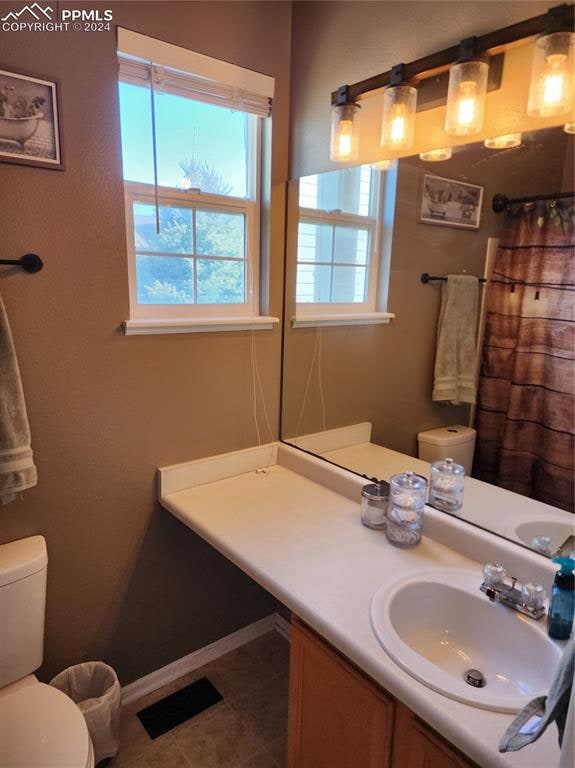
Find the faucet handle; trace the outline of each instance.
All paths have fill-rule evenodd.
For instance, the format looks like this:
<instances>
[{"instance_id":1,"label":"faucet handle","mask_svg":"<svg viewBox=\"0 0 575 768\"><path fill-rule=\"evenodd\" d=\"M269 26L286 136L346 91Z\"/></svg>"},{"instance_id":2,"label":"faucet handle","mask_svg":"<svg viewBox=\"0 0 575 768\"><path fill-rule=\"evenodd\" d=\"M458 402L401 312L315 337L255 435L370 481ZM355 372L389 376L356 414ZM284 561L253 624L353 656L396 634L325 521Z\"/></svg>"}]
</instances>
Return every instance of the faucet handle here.
<instances>
[{"instance_id":1,"label":"faucet handle","mask_svg":"<svg viewBox=\"0 0 575 768\"><path fill-rule=\"evenodd\" d=\"M536 551L544 555L551 557L552 553L552 541L551 537L544 535L539 535L532 538L531 547Z\"/></svg>"},{"instance_id":2,"label":"faucet handle","mask_svg":"<svg viewBox=\"0 0 575 768\"><path fill-rule=\"evenodd\" d=\"M547 595L546 591L541 584L529 582L523 585L521 591L523 603L526 607L536 610L542 608Z\"/></svg>"},{"instance_id":3,"label":"faucet handle","mask_svg":"<svg viewBox=\"0 0 575 768\"><path fill-rule=\"evenodd\" d=\"M498 563L488 563L483 566L484 581L486 586L492 588L505 586L505 581L507 574L507 572L504 566Z\"/></svg>"}]
</instances>

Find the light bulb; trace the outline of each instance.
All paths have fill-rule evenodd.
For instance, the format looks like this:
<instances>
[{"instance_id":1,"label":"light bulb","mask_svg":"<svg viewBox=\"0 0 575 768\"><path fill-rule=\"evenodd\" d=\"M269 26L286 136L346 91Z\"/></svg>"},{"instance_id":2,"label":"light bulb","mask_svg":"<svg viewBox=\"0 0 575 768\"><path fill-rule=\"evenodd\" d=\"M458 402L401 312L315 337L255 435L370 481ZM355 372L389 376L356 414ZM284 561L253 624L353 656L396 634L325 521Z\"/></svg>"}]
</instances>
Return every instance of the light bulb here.
<instances>
[{"instance_id":1,"label":"light bulb","mask_svg":"<svg viewBox=\"0 0 575 768\"><path fill-rule=\"evenodd\" d=\"M448 160L452 157L452 149L449 147L445 148L439 148L420 153L419 155L420 159L425 161L432 162L436 162Z\"/></svg>"},{"instance_id":2,"label":"light bulb","mask_svg":"<svg viewBox=\"0 0 575 768\"><path fill-rule=\"evenodd\" d=\"M553 106L561 103L565 85L562 73L555 74L550 73L544 77L544 91L543 96L544 104Z\"/></svg>"},{"instance_id":3,"label":"light bulb","mask_svg":"<svg viewBox=\"0 0 575 768\"><path fill-rule=\"evenodd\" d=\"M483 126L487 81L489 66L486 62L476 59L455 62L450 69L445 126L446 133L453 135L472 135L480 132Z\"/></svg>"},{"instance_id":4,"label":"light bulb","mask_svg":"<svg viewBox=\"0 0 575 768\"><path fill-rule=\"evenodd\" d=\"M405 141L406 127L405 106L402 104L398 104L393 106L392 113L390 135L391 143L396 144L400 144Z\"/></svg>"},{"instance_id":5,"label":"light bulb","mask_svg":"<svg viewBox=\"0 0 575 768\"><path fill-rule=\"evenodd\" d=\"M522 139L522 133L515 133L513 134L508 134L490 138L484 139L484 147L491 149L506 149L520 146Z\"/></svg>"},{"instance_id":6,"label":"light bulb","mask_svg":"<svg viewBox=\"0 0 575 768\"><path fill-rule=\"evenodd\" d=\"M371 167L376 170L382 171L386 171L393 170L397 167L397 159L382 159L384 160L377 161L371 164Z\"/></svg>"},{"instance_id":7,"label":"light bulb","mask_svg":"<svg viewBox=\"0 0 575 768\"><path fill-rule=\"evenodd\" d=\"M472 81L467 81L460 84L459 95L457 102L457 119L460 126L467 127L473 124L476 112L476 84Z\"/></svg>"},{"instance_id":8,"label":"light bulb","mask_svg":"<svg viewBox=\"0 0 575 768\"><path fill-rule=\"evenodd\" d=\"M354 103L347 103L340 105L333 105L332 110L331 139L330 146L330 159L338 162L353 161L358 160L359 150L359 114L360 106Z\"/></svg>"},{"instance_id":9,"label":"light bulb","mask_svg":"<svg viewBox=\"0 0 575 768\"><path fill-rule=\"evenodd\" d=\"M352 141L353 125L352 121L346 120L342 120L340 123L340 129L338 141L338 152L341 159L348 159L352 152Z\"/></svg>"},{"instance_id":10,"label":"light bulb","mask_svg":"<svg viewBox=\"0 0 575 768\"><path fill-rule=\"evenodd\" d=\"M414 87L407 85L394 85L384 89L381 140L381 145L398 151L408 149L413 145L415 125L415 117L417 102L417 91Z\"/></svg>"},{"instance_id":11,"label":"light bulb","mask_svg":"<svg viewBox=\"0 0 575 768\"><path fill-rule=\"evenodd\" d=\"M531 78L527 111L529 115L539 117L550 117L568 113L572 109L573 101L573 45L575 38L575 33L563 31L542 35L537 39L534 49Z\"/></svg>"}]
</instances>

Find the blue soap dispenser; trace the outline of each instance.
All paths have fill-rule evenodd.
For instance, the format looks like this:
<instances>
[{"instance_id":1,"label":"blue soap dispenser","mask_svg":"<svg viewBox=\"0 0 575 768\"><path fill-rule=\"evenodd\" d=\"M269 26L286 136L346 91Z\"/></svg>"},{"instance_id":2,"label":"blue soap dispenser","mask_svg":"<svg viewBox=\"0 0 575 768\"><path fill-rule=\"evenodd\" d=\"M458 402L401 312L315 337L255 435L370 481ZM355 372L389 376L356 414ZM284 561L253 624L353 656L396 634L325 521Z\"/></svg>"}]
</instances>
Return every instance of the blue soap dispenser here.
<instances>
[{"instance_id":1,"label":"blue soap dispenser","mask_svg":"<svg viewBox=\"0 0 575 768\"><path fill-rule=\"evenodd\" d=\"M557 557L552 559L562 567L556 574L550 597L547 628L549 636L554 639L565 640L571 636L575 612L575 577L573 573L575 566L575 560L571 557Z\"/></svg>"}]
</instances>

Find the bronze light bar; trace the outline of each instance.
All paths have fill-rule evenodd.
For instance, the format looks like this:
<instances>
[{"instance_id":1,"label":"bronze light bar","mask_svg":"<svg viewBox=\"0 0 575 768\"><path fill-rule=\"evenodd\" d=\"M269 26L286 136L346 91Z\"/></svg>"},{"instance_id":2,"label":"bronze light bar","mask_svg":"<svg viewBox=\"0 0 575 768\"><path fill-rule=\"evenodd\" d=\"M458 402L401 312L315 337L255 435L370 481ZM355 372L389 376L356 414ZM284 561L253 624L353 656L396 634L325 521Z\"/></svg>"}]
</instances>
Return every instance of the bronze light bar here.
<instances>
[{"instance_id":1,"label":"bronze light bar","mask_svg":"<svg viewBox=\"0 0 575 768\"><path fill-rule=\"evenodd\" d=\"M521 40L544 33L568 29L572 31L575 21L574 4L562 4L552 8L546 13L477 37L469 38L462 42L468 45L473 45L477 55L488 54L492 56L502 53L504 48ZM421 81L447 71L450 65L459 59L461 43L401 66L402 76L408 81ZM391 84L393 69L347 86L342 86L331 94L331 105L340 104L344 93L347 103L355 102L368 95L372 95Z\"/></svg>"}]
</instances>

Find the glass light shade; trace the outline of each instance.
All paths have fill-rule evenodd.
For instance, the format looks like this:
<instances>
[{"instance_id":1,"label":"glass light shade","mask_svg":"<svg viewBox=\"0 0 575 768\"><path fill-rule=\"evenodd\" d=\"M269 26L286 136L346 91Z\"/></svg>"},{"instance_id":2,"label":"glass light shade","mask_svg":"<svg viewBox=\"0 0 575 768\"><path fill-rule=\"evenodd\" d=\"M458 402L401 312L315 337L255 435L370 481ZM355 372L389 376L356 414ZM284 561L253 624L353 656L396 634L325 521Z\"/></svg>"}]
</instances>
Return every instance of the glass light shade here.
<instances>
[{"instance_id":1,"label":"glass light shade","mask_svg":"<svg viewBox=\"0 0 575 768\"><path fill-rule=\"evenodd\" d=\"M575 122L569 122L564 125L563 129L565 133L571 134L575 134Z\"/></svg>"},{"instance_id":2,"label":"glass light shade","mask_svg":"<svg viewBox=\"0 0 575 768\"><path fill-rule=\"evenodd\" d=\"M485 61L477 60L469 60L454 63L450 68L445 127L446 134L455 135L472 135L480 132L483 127L489 65Z\"/></svg>"},{"instance_id":3,"label":"glass light shade","mask_svg":"<svg viewBox=\"0 0 575 768\"><path fill-rule=\"evenodd\" d=\"M383 171L394 170L397 166L397 159L382 159L384 160L377 161L371 164L371 167L376 170Z\"/></svg>"},{"instance_id":4,"label":"glass light shade","mask_svg":"<svg viewBox=\"0 0 575 768\"><path fill-rule=\"evenodd\" d=\"M405 150L412 147L414 140L415 118L417 103L417 89L408 85L389 86L384 90L383 101L383 112L381 138L381 145L394 150Z\"/></svg>"},{"instance_id":5,"label":"glass light shade","mask_svg":"<svg viewBox=\"0 0 575 768\"><path fill-rule=\"evenodd\" d=\"M449 146L445 148L439 148L420 153L419 155L420 159L425 161L432 162L436 162L448 160L452 157L452 150Z\"/></svg>"},{"instance_id":6,"label":"glass light shade","mask_svg":"<svg viewBox=\"0 0 575 768\"><path fill-rule=\"evenodd\" d=\"M345 104L343 105L333 105L332 110L331 135L330 150L330 160L339 162L352 161L358 160L359 150L359 122L360 106L356 104Z\"/></svg>"},{"instance_id":7,"label":"glass light shade","mask_svg":"<svg viewBox=\"0 0 575 768\"><path fill-rule=\"evenodd\" d=\"M491 149L505 149L520 146L522 139L522 133L513 133L485 139L484 144L485 147Z\"/></svg>"},{"instance_id":8,"label":"glass light shade","mask_svg":"<svg viewBox=\"0 0 575 768\"><path fill-rule=\"evenodd\" d=\"M527 111L530 116L543 117L549 117L566 114L572 110L574 86L573 77L574 57L573 53L575 34L567 31L561 31L540 36L535 43Z\"/></svg>"}]
</instances>

